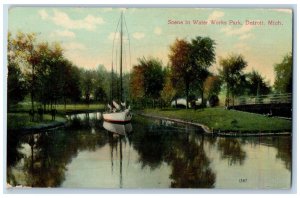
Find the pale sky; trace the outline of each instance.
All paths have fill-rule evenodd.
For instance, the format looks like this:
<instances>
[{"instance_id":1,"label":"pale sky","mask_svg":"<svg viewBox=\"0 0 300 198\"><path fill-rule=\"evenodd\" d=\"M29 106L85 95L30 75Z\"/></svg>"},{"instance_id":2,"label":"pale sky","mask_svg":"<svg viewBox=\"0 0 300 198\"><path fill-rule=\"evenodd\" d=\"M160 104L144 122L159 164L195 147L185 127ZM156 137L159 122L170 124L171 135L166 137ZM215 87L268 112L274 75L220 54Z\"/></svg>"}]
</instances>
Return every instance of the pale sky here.
<instances>
[{"instance_id":1,"label":"pale sky","mask_svg":"<svg viewBox=\"0 0 300 198\"><path fill-rule=\"evenodd\" d=\"M137 61L138 57L154 57L162 60L165 66L168 62L169 46L178 38L184 38L190 41L197 36L208 37L216 41L216 58L224 57L232 53L242 54L248 63L246 72L256 69L273 85L274 79L274 64L279 63L287 53L292 52L292 10L287 9L229 8L131 8L128 9L92 7L13 7L9 9L8 24L8 30L14 35L17 31L28 32L36 32L41 40L52 42L60 42L65 50L65 56L78 66L93 69L102 64L110 71L112 59L113 36L122 10L125 16L129 34L131 55L131 66L127 64L126 68L128 72ZM190 21L190 24L170 24L168 20L177 21ZM219 66L218 61L209 69L214 72ZM193 19L208 23L200 25L193 24ZM218 20L224 23L216 25L211 24L211 20ZM269 20L277 21L279 25L268 25ZM246 20L256 21L257 25L246 24ZM231 25L230 20L241 22ZM129 62L129 56L126 61Z\"/></svg>"}]
</instances>

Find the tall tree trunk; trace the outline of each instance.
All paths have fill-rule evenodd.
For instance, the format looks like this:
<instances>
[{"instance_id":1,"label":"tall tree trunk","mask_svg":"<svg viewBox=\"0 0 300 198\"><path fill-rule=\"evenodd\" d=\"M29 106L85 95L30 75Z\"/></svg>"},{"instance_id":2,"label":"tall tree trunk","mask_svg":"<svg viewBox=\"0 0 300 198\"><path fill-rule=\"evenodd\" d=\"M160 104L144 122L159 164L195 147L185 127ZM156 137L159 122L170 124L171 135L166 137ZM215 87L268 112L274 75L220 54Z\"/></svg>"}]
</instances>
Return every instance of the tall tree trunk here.
<instances>
[{"instance_id":1,"label":"tall tree trunk","mask_svg":"<svg viewBox=\"0 0 300 198\"><path fill-rule=\"evenodd\" d=\"M34 120L34 94L32 89L31 92L31 103L32 117L33 122Z\"/></svg>"},{"instance_id":2,"label":"tall tree trunk","mask_svg":"<svg viewBox=\"0 0 300 198\"><path fill-rule=\"evenodd\" d=\"M228 107L229 105L229 85L227 82L227 89L225 102L225 106Z\"/></svg>"},{"instance_id":3,"label":"tall tree trunk","mask_svg":"<svg viewBox=\"0 0 300 198\"><path fill-rule=\"evenodd\" d=\"M188 103L189 87L189 84L187 80L186 79L185 85L186 83L186 90L185 88L186 96L186 109L188 109L189 108Z\"/></svg>"},{"instance_id":4,"label":"tall tree trunk","mask_svg":"<svg viewBox=\"0 0 300 198\"><path fill-rule=\"evenodd\" d=\"M204 91L203 84L202 82L201 89L201 105L204 107L205 106L204 101Z\"/></svg>"},{"instance_id":5,"label":"tall tree trunk","mask_svg":"<svg viewBox=\"0 0 300 198\"><path fill-rule=\"evenodd\" d=\"M32 119L34 122L34 65L32 65L32 75L31 90L30 94L31 96L31 105L32 115Z\"/></svg>"},{"instance_id":6,"label":"tall tree trunk","mask_svg":"<svg viewBox=\"0 0 300 198\"><path fill-rule=\"evenodd\" d=\"M66 97L64 97L64 109L66 113Z\"/></svg>"}]
</instances>

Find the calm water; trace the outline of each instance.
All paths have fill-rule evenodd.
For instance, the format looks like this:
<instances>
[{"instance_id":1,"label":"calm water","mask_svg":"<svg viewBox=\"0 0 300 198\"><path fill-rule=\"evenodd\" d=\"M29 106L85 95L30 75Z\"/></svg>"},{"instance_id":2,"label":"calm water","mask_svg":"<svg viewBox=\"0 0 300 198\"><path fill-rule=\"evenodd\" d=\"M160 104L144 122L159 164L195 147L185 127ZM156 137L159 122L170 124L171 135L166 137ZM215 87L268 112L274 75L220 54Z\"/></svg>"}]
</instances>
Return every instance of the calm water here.
<instances>
[{"instance_id":1,"label":"calm water","mask_svg":"<svg viewBox=\"0 0 300 198\"><path fill-rule=\"evenodd\" d=\"M131 124L121 125L100 122L101 115L92 113L69 116L71 124L69 128L16 137L8 131L8 143L7 176L9 184L38 187L91 188L210 188L249 188L253 189L262 188L289 188L291 184L291 137L287 136L273 137L258 137L236 138L212 137L203 135L200 129L167 121L153 120L135 116Z\"/></svg>"}]
</instances>

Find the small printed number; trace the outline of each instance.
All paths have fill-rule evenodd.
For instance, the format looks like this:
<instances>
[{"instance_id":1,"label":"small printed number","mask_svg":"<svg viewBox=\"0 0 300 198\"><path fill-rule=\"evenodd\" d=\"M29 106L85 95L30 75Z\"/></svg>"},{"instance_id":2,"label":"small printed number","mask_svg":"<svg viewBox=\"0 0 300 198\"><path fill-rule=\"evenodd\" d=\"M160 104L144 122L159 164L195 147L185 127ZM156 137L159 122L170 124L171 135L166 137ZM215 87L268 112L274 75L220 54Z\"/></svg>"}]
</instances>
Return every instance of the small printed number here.
<instances>
[{"instance_id":1,"label":"small printed number","mask_svg":"<svg viewBox=\"0 0 300 198\"><path fill-rule=\"evenodd\" d=\"M239 179L239 182L242 183L246 183L247 181L247 179L243 178Z\"/></svg>"}]
</instances>

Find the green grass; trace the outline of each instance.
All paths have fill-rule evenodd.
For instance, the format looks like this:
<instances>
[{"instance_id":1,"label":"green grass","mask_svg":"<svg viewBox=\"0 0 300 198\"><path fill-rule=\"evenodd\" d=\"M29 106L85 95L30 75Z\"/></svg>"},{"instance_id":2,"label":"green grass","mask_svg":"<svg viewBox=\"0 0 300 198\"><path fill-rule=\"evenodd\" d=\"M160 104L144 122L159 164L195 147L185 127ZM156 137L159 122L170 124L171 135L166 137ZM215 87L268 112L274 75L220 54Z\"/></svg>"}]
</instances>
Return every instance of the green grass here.
<instances>
[{"instance_id":1,"label":"green grass","mask_svg":"<svg viewBox=\"0 0 300 198\"><path fill-rule=\"evenodd\" d=\"M26 127L32 127L44 125L53 122L64 122L66 119L64 117L57 115L56 115L55 119L56 117L55 121L52 121L52 119L51 115L45 114L43 117L43 121L38 121L40 122L35 121L35 122L30 121L30 118L28 114L26 113L8 113L7 116L7 128L10 129L20 129Z\"/></svg>"},{"instance_id":2,"label":"green grass","mask_svg":"<svg viewBox=\"0 0 300 198\"><path fill-rule=\"evenodd\" d=\"M30 121L30 118L28 113L31 108L31 103L29 102L24 102L17 105L10 109L7 115L7 128L10 129L21 129L25 127L29 127L42 126L50 123L53 122L50 114L44 114L43 119L44 117L43 121L36 121L34 122ZM65 119L63 115L66 113L86 112L105 109L103 104L89 104L91 105L83 104L66 104L66 110L64 104L60 104L55 106L56 109L58 113L56 116L56 120L54 121L65 121ZM39 104L35 104L35 112L39 106L40 108ZM37 113L36 116L38 116Z\"/></svg>"},{"instance_id":3,"label":"green grass","mask_svg":"<svg viewBox=\"0 0 300 198\"><path fill-rule=\"evenodd\" d=\"M89 104L91 105L83 104L67 104L65 109L65 106L62 104L58 104L60 105L56 105L55 107L59 113L65 113L65 110L68 112L77 111L84 111L99 110L104 109L104 104ZM10 111L27 112L31 109L31 103L27 103L22 103L10 108ZM35 104L35 109L36 109L40 106L37 104Z\"/></svg>"},{"instance_id":4,"label":"green grass","mask_svg":"<svg viewBox=\"0 0 300 198\"><path fill-rule=\"evenodd\" d=\"M148 109L144 110L144 113L159 116L180 119L187 121L190 121L203 124L207 126L211 129L219 131L228 131L251 132L275 132L281 131L290 132L292 129L292 121L284 119L273 117L267 117L263 115L244 112L232 110L227 110L223 108L217 107L215 108L207 108L199 110L187 109L167 109L163 110L155 109Z\"/></svg>"},{"instance_id":5,"label":"green grass","mask_svg":"<svg viewBox=\"0 0 300 198\"><path fill-rule=\"evenodd\" d=\"M94 110L103 109L104 107L104 105L102 104L89 104L91 105L83 104L69 104L67 105L66 106L66 110ZM56 106L57 110L65 110L65 109L64 105L58 105Z\"/></svg>"}]
</instances>

